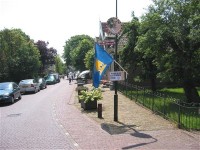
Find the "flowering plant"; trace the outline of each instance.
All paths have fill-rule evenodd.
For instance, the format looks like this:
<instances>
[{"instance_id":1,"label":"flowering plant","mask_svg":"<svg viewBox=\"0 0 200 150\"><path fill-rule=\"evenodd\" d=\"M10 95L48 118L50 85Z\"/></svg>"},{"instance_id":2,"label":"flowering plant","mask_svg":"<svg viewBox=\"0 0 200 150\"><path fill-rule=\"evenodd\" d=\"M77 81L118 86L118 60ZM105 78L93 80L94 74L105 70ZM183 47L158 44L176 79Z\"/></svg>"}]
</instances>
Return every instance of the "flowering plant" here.
<instances>
[{"instance_id":1,"label":"flowering plant","mask_svg":"<svg viewBox=\"0 0 200 150\"><path fill-rule=\"evenodd\" d=\"M84 100L84 103L86 103L90 101L99 100L103 98L102 95L101 89L99 88L94 88L93 90L89 91L81 91L81 95L79 96L79 100L80 99Z\"/></svg>"},{"instance_id":2,"label":"flowering plant","mask_svg":"<svg viewBox=\"0 0 200 150\"><path fill-rule=\"evenodd\" d=\"M76 90L78 93L78 95L81 95L81 91L88 91L88 87L82 86L78 86L76 89Z\"/></svg>"}]
</instances>

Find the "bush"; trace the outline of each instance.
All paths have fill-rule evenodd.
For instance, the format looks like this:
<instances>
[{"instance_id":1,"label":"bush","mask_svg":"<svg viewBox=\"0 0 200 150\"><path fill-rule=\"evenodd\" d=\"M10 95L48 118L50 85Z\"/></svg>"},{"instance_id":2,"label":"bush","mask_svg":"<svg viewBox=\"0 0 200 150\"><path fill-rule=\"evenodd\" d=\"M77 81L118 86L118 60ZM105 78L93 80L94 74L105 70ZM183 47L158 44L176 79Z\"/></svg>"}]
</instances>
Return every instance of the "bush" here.
<instances>
[{"instance_id":1,"label":"bush","mask_svg":"<svg viewBox=\"0 0 200 150\"><path fill-rule=\"evenodd\" d=\"M102 97L102 93L100 88L95 88L91 91L83 91L82 89L81 94L79 97L79 99L85 100L84 101L84 103L86 103L90 101L99 100L100 100L104 97Z\"/></svg>"},{"instance_id":2,"label":"bush","mask_svg":"<svg viewBox=\"0 0 200 150\"><path fill-rule=\"evenodd\" d=\"M76 87L76 89L77 93L78 91L78 95L81 95L81 91L88 91L88 87L83 86L80 86Z\"/></svg>"}]
</instances>

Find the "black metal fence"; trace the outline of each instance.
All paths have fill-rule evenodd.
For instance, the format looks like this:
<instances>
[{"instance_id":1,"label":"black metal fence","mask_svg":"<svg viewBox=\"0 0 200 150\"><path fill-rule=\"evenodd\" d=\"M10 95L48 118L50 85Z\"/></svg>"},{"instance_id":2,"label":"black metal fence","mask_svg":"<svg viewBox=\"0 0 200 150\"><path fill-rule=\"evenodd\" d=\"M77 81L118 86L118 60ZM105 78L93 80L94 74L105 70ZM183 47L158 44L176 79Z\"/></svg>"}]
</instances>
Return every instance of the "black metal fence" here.
<instances>
[{"instance_id":1,"label":"black metal fence","mask_svg":"<svg viewBox=\"0 0 200 150\"><path fill-rule=\"evenodd\" d=\"M160 115L169 120L175 123L176 123L179 128L183 128L189 130L200 130L200 108L198 104L191 104L185 103L179 100L169 96L164 93L158 92L153 92L150 90L146 88L140 86L134 85L129 84L125 82L119 82L118 85L118 90L126 96L132 100L134 100L137 102L150 109L155 113Z\"/></svg>"}]
</instances>

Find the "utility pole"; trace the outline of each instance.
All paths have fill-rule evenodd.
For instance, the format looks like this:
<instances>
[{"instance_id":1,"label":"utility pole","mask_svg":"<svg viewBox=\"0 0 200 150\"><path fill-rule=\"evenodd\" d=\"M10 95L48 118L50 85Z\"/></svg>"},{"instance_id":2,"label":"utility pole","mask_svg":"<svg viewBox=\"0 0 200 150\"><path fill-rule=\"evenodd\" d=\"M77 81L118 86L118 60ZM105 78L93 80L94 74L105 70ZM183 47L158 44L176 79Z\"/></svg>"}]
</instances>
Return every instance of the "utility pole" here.
<instances>
[{"instance_id":1,"label":"utility pole","mask_svg":"<svg viewBox=\"0 0 200 150\"><path fill-rule=\"evenodd\" d=\"M118 96L117 91L118 85L118 81L114 81L115 92L114 97L114 121L118 121ZM117 62L117 53L118 39L117 40L118 36L116 33L115 38L115 59ZM114 71L117 71L117 65L115 62L114 67ZM116 20L117 18L117 0L116 1Z\"/></svg>"}]
</instances>

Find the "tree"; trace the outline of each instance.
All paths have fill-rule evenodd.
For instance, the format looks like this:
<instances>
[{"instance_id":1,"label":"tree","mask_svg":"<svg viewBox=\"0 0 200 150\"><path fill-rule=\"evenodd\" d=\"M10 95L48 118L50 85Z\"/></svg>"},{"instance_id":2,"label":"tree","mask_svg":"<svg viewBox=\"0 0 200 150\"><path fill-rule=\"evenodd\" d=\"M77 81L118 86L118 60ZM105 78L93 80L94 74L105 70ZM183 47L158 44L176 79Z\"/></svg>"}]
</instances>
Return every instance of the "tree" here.
<instances>
[{"instance_id":1,"label":"tree","mask_svg":"<svg viewBox=\"0 0 200 150\"><path fill-rule=\"evenodd\" d=\"M41 58L40 56L40 58L41 64L42 62L41 66L40 73L44 73L45 67L47 63L46 59L47 61L47 57L48 47L47 49L48 43L44 42L46 41L39 40L35 43L37 47L39 50Z\"/></svg>"},{"instance_id":2,"label":"tree","mask_svg":"<svg viewBox=\"0 0 200 150\"><path fill-rule=\"evenodd\" d=\"M10 29L5 29L1 31L0 32L0 63L2 64L0 68L0 81L14 81L18 82L22 79L36 77L40 66L40 60L39 62L40 55L38 50L35 46L33 40L30 39L28 35L27 35L19 29L14 29L8 30Z\"/></svg>"},{"instance_id":3,"label":"tree","mask_svg":"<svg viewBox=\"0 0 200 150\"><path fill-rule=\"evenodd\" d=\"M150 57L154 58L154 62L159 70L159 77L164 80L176 81L181 84L184 89L186 97L188 102L200 102L200 99L196 87L195 83L200 77L199 73L200 65L200 39L199 35L200 31L200 0L153 0L154 5L150 6L147 14L143 16L142 21L142 26L143 34L139 38L137 48L144 53L144 57Z\"/></svg>"},{"instance_id":4,"label":"tree","mask_svg":"<svg viewBox=\"0 0 200 150\"><path fill-rule=\"evenodd\" d=\"M123 36L125 35L127 38L127 43L123 49L120 54L120 60L125 69L127 70L129 75L128 76L128 82L132 83L134 81L134 77L136 70L137 72L138 64L138 59L140 58L140 54L135 50L136 45L139 34L138 32L140 24L139 21L139 19L135 17L134 12L132 12L132 21L126 24L125 23L124 29L122 35Z\"/></svg>"},{"instance_id":5,"label":"tree","mask_svg":"<svg viewBox=\"0 0 200 150\"><path fill-rule=\"evenodd\" d=\"M86 67L84 61L86 55L89 50L92 49L93 45L93 43L87 39L83 39L79 44L77 48L72 51L71 56L72 54L73 63L73 67L74 65L76 69L81 71L86 70ZM81 62L83 63L80 63Z\"/></svg>"},{"instance_id":6,"label":"tree","mask_svg":"<svg viewBox=\"0 0 200 150\"><path fill-rule=\"evenodd\" d=\"M71 37L66 43L64 47L64 53L63 57L65 61L68 66L72 66L81 71L86 69L85 64L80 62L84 62L84 59L86 54L89 50L93 48L93 45L94 41L90 36L86 35L78 35Z\"/></svg>"},{"instance_id":7,"label":"tree","mask_svg":"<svg viewBox=\"0 0 200 150\"><path fill-rule=\"evenodd\" d=\"M94 57L95 53L94 49L92 49L88 51L85 56L84 63L86 68L90 70L93 70L94 62Z\"/></svg>"},{"instance_id":8,"label":"tree","mask_svg":"<svg viewBox=\"0 0 200 150\"><path fill-rule=\"evenodd\" d=\"M41 74L45 74L45 70L51 65L54 65L56 63L55 60L55 59L57 55L57 50L55 48L51 47L49 48L47 47L49 43L41 40L38 40L35 44L39 50L40 51L40 55L41 55L40 59L42 63L42 65L40 71Z\"/></svg>"},{"instance_id":9,"label":"tree","mask_svg":"<svg viewBox=\"0 0 200 150\"><path fill-rule=\"evenodd\" d=\"M64 74L65 69L65 65L64 64L59 56L56 56L55 60L55 64L56 72L58 72L60 74Z\"/></svg>"}]
</instances>

